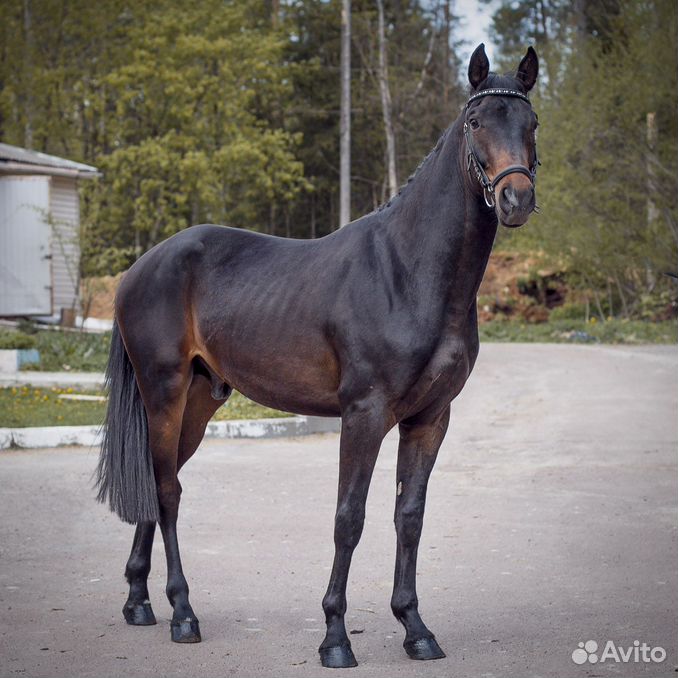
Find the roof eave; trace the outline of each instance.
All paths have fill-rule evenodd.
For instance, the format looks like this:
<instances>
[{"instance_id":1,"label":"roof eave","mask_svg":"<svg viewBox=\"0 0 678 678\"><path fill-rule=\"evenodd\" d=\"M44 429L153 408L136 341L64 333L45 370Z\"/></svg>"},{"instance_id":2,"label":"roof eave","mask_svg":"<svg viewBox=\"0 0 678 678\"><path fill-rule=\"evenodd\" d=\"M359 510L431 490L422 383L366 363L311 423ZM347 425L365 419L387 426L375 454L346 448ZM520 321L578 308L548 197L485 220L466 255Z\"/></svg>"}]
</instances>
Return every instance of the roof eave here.
<instances>
[{"instance_id":1,"label":"roof eave","mask_svg":"<svg viewBox=\"0 0 678 678\"><path fill-rule=\"evenodd\" d=\"M101 172L95 170L93 171L64 168L13 161L0 161L0 174L22 174L43 175L68 177L76 179L85 179L96 178L102 176Z\"/></svg>"}]
</instances>

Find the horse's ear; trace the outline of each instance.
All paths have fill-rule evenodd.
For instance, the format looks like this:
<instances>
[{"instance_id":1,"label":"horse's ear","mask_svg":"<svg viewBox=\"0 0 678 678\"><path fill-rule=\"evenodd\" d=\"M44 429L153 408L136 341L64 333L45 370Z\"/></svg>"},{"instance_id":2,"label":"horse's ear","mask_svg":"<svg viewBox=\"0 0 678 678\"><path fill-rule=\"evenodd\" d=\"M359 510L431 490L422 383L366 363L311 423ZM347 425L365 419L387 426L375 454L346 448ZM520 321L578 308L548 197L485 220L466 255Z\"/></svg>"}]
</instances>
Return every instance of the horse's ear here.
<instances>
[{"instance_id":1,"label":"horse's ear","mask_svg":"<svg viewBox=\"0 0 678 678\"><path fill-rule=\"evenodd\" d=\"M471 86L475 89L486 79L489 73L489 61L486 55L484 47L484 43L481 43L474 51L471 57L468 70L468 76Z\"/></svg>"},{"instance_id":2,"label":"horse's ear","mask_svg":"<svg viewBox=\"0 0 678 678\"><path fill-rule=\"evenodd\" d=\"M521 61L518 67L516 75L517 79L521 81L525 87L526 91L530 91L536 82L538 74L539 68L538 58L535 50L530 46L527 50L526 54Z\"/></svg>"}]
</instances>

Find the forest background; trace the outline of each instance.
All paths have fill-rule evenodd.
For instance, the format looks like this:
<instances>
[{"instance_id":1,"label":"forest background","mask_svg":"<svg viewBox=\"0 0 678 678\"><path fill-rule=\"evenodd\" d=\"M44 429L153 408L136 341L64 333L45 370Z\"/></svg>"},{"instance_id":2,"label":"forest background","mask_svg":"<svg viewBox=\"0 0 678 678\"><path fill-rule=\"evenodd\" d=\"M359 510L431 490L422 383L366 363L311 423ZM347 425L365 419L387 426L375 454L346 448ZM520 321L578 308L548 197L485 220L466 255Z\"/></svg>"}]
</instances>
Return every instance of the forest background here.
<instances>
[{"instance_id":1,"label":"forest background","mask_svg":"<svg viewBox=\"0 0 678 678\"><path fill-rule=\"evenodd\" d=\"M95 165L103 174L98 181L82 182L81 274L86 277L117 274L159 241L195 223L220 223L289 237L320 237L339 227L340 0L97 0L0 0L0 141ZM499 249L522 253L543 273L523 282L545 297L554 281L567 288L570 308L587 316L662 319L675 317L678 258L678 87L677 6L674 0L491 0L494 71L513 70L528 44L537 48L542 72L532 99L540 118L538 200L541 210L524 229L499 231ZM351 50L352 135L351 218L373 210L407 179L461 109L467 96L466 65L459 60L464 31L451 0L353 0ZM382 79L388 86L390 132L385 122ZM383 41L379 40L379 4L383 9Z\"/></svg>"}]
</instances>

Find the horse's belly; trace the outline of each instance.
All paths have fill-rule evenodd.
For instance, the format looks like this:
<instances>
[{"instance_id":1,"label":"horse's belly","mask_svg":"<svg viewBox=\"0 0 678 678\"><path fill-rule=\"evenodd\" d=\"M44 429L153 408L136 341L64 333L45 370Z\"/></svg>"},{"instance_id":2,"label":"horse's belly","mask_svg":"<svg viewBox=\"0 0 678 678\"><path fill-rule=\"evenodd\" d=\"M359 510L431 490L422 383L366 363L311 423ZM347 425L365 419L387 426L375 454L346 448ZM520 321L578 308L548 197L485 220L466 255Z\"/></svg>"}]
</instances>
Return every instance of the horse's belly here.
<instances>
[{"instance_id":1,"label":"horse's belly","mask_svg":"<svg viewBox=\"0 0 678 678\"><path fill-rule=\"evenodd\" d=\"M230 386L257 403L292 413L319 416L340 416L337 396L338 384L338 369L334 355L329 347L320 350L302 346L293 351L276 350L268 347L260 347L254 350L230 350L227 355L217 355L218 372Z\"/></svg>"}]
</instances>

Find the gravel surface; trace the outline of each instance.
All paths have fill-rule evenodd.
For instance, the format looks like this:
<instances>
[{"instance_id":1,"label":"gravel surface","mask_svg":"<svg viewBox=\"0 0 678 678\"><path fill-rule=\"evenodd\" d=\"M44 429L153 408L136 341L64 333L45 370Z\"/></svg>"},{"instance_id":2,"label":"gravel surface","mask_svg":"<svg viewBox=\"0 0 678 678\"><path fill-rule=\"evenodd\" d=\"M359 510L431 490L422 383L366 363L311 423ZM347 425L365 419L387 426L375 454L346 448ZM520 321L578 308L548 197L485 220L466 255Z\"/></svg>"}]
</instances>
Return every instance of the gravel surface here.
<instances>
[{"instance_id":1,"label":"gravel surface","mask_svg":"<svg viewBox=\"0 0 678 678\"><path fill-rule=\"evenodd\" d=\"M452 424L432 477L419 562L420 610L449 657L436 662L418 663L408 660L401 646L404 634L389 610L395 543L392 519L397 434L389 434L382 449L369 498L366 527L351 570L347 624L360 666L349 673L352 677L609 676L674 676L678 659L678 463L678 349L674 347L629 347L484 344L475 372L453 408ZM284 678L336 675L318 665L317 648L323 637L322 599L332 558L332 521L336 491L338 435L326 434L295 439L207 441L181 474L184 488L179 535L193 605L201 621L204 642L188 647L169 642L170 608L164 596L165 565L158 536L149 588L159 625L145 628L126 626L120 611L127 595L122 571L134 531L94 502L90 482L97 452L81 448L1 452L0 457L0 607L0 676L228 676ZM598 657L608 639L625 650L636 641L666 649L664 663L613 662L574 664L571 652L588 639L598 642Z\"/></svg>"}]
</instances>

